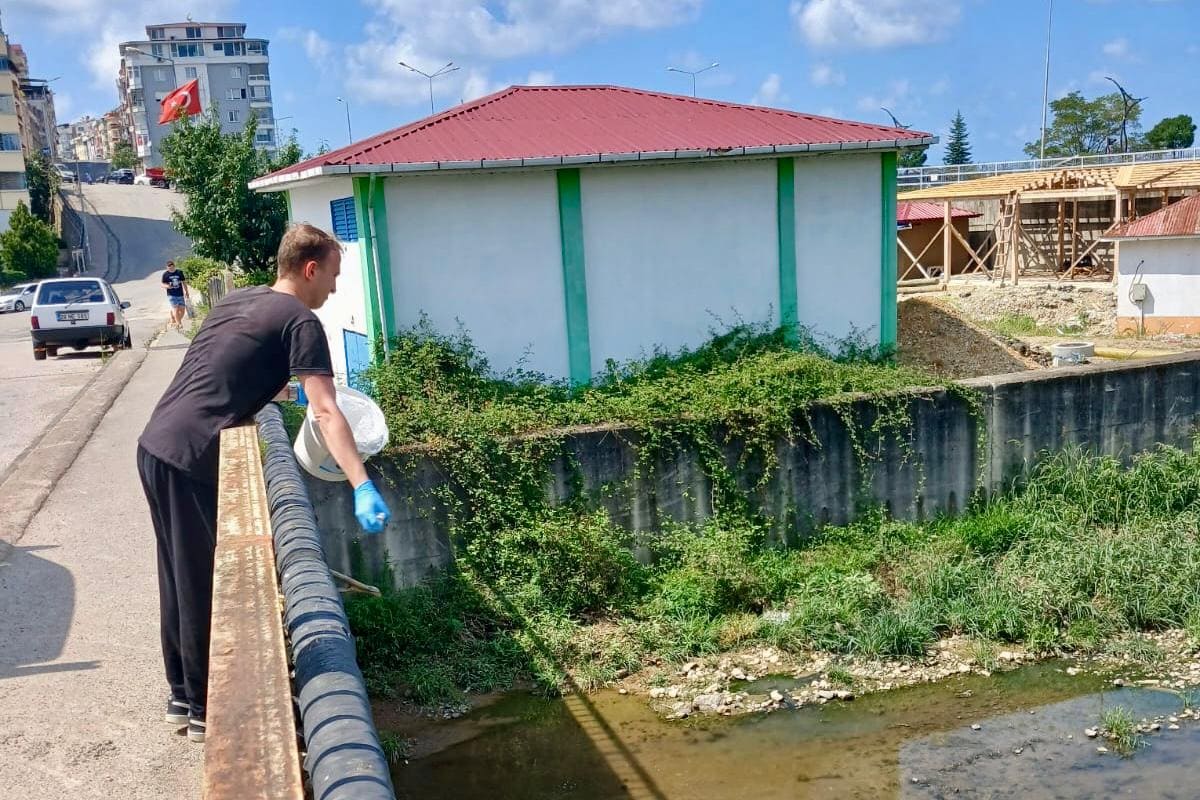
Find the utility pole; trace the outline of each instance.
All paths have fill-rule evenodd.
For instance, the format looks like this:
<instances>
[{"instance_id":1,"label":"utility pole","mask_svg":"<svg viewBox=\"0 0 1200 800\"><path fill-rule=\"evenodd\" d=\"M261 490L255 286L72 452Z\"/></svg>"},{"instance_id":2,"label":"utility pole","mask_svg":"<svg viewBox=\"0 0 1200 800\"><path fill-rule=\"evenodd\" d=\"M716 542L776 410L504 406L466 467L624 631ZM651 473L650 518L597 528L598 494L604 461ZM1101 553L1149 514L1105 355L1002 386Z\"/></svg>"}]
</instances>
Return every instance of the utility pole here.
<instances>
[{"instance_id":1,"label":"utility pole","mask_svg":"<svg viewBox=\"0 0 1200 800\"><path fill-rule=\"evenodd\" d=\"M350 110L350 106L348 102L338 95L337 101L345 106L348 137L348 143L353 143L353 139L351 127Z\"/></svg>"},{"instance_id":2,"label":"utility pole","mask_svg":"<svg viewBox=\"0 0 1200 800\"><path fill-rule=\"evenodd\" d=\"M1039 155L1040 160L1045 158L1045 149L1047 126L1048 88L1052 20L1053 8L1053 0L1049 0L1044 78L1041 133L1041 141Z\"/></svg>"}]
</instances>

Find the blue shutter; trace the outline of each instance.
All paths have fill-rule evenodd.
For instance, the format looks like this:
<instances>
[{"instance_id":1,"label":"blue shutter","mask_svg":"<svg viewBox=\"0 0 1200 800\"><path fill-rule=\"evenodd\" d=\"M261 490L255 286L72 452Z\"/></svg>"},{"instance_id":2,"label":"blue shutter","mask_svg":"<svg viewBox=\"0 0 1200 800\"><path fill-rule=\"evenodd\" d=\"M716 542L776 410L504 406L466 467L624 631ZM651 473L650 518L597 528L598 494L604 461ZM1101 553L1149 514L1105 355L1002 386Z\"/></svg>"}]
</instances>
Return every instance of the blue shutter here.
<instances>
[{"instance_id":1,"label":"blue shutter","mask_svg":"<svg viewBox=\"0 0 1200 800\"><path fill-rule=\"evenodd\" d=\"M358 236L353 197L347 197L330 201L331 222L336 238L344 242L352 242L357 241Z\"/></svg>"}]
</instances>

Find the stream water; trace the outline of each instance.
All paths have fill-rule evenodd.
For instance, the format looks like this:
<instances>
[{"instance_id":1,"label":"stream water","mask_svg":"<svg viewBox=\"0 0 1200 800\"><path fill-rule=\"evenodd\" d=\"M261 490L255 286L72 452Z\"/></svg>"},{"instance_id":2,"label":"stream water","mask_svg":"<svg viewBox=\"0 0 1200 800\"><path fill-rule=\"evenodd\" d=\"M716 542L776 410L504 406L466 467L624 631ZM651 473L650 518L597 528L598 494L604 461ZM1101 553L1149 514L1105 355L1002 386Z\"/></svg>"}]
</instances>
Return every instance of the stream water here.
<instances>
[{"instance_id":1,"label":"stream water","mask_svg":"<svg viewBox=\"0 0 1200 800\"><path fill-rule=\"evenodd\" d=\"M1103 741L1086 738L1083 729L1098 725L1105 707L1124 706L1138 718L1177 713L1183 706L1178 694L1154 689L1112 688L1096 677L1065 676L1061 664L1046 663L986 678L973 675L822 706L730 718L698 717L669 723L655 715L641 698L610 693L549 699L522 693L508 694L458 720L435 721L378 713L379 726L415 740L412 757L392 770L399 799L508 800L642 798L661 800L812 798L1194 798L1200 796L1200 767L1192 764L1200 749L1200 723L1184 719L1179 730L1147 735L1147 745L1129 757L1096 753Z\"/></svg>"}]
</instances>

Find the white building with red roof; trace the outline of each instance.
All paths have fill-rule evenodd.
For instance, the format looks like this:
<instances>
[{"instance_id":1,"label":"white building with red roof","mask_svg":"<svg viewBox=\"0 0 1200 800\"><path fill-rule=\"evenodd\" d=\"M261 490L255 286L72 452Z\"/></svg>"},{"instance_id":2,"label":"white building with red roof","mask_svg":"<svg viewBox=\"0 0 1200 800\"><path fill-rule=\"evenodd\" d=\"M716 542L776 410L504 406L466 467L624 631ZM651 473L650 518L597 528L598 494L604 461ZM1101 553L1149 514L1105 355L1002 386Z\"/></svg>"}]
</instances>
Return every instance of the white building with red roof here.
<instances>
[{"instance_id":1,"label":"white building with red roof","mask_svg":"<svg viewBox=\"0 0 1200 800\"><path fill-rule=\"evenodd\" d=\"M1177 334L1200 335L1200 195L1192 195L1145 216L1125 223L1102 237L1117 242L1117 333Z\"/></svg>"},{"instance_id":2,"label":"white building with red roof","mask_svg":"<svg viewBox=\"0 0 1200 800\"><path fill-rule=\"evenodd\" d=\"M252 181L254 190L287 192L290 219L331 230L346 244L338 291L320 312L342 378L365 366L370 340L409 328L423 318L450 334L461 324L498 372L518 366L575 383L585 382L608 362L701 344L715 329L742 321L806 328L833 340L858 334L889 347L896 338L896 153L901 149L935 142L930 134L787 111L608 86L512 87Z\"/></svg>"}]
</instances>

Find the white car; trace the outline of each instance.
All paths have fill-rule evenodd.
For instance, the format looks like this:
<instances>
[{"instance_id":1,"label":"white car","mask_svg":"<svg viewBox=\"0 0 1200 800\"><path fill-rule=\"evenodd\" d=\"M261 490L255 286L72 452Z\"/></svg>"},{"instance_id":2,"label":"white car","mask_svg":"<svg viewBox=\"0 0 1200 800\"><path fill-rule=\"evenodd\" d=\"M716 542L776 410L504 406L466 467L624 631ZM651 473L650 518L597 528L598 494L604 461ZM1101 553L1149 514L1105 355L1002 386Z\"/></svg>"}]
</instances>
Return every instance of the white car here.
<instances>
[{"instance_id":1,"label":"white car","mask_svg":"<svg viewBox=\"0 0 1200 800\"><path fill-rule=\"evenodd\" d=\"M141 185L148 186L152 185L150 176L144 174L140 174L135 176L133 180L133 185Z\"/></svg>"},{"instance_id":2,"label":"white car","mask_svg":"<svg viewBox=\"0 0 1200 800\"><path fill-rule=\"evenodd\" d=\"M34 296L38 283L30 283L18 284L0 293L0 313L13 311L20 312L27 310L33 305Z\"/></svg>"},{"instance_id":3,"label":"white car","mask_svg":"<svg viewBox=\"0 0 1200 800\"><path fill-rule=\"evenodd\" d=\"M49 355L57 355L59 347L71 347L78 351L93 346L127 349L132 346L131 333L124 314L130 303L121 301L109 283L103 279L77 277L45 280L38 284L36 295L31 311L31 334L35 360L43 360Z\"/></svg>"}]
</instances>

